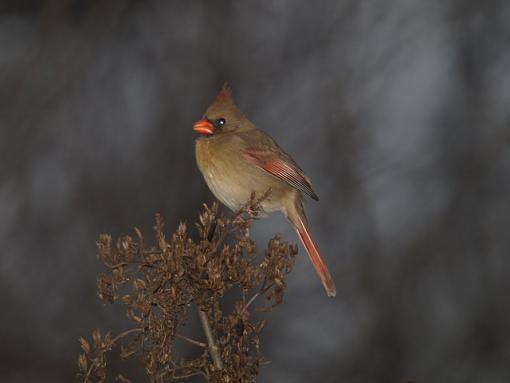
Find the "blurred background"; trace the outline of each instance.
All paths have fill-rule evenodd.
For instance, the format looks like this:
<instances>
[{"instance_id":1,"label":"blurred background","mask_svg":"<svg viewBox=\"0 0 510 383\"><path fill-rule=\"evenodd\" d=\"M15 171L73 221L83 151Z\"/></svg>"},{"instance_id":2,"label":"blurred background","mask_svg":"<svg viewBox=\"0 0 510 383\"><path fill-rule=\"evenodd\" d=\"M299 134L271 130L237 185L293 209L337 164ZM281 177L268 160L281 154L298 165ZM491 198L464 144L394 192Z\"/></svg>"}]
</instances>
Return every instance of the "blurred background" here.
<instances>
[{"instance_id":1,"label":"blurred background","mask_svg":"<svg viewBox=\"0 0 510 383\"><path fill-rule=\"evenodd\" d=\"M126 324L123 311L100 303L95 296L95 273L101 269L95 255L95 241L100 233L130 234L134 225L151 234L154 212L163 213L170 233L182 219L193 223L202 203L214 201L195 165L193 125L226 80L232 85L235 102L255 124L273 136L309 175L321 200L306 204L314 234L336 279L338 296L328 300L302 248L289 282L285 304L266 317L270 321L262 336L263 354L272 362L260 373L260 382L510 382L510 62L510 5L509 1L419 0L366 1L342 0L316 2L274 1L167 1L3 0L0 4L0 376L2 382L74 382L80 335L88 335L95 327L120 331ZM253 229L260 249L276 231L293 243L298 240L284 218L276 215Z\"/></svg>"}]
</instances>

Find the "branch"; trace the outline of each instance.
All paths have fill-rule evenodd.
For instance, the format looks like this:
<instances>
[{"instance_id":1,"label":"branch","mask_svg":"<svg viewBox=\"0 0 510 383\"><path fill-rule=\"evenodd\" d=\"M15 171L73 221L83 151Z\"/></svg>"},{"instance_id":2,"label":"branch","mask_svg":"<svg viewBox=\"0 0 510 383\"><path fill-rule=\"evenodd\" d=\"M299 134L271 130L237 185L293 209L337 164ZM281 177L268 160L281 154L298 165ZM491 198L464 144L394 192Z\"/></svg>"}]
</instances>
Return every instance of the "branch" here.
<instances>
[{"instance_id":1,"label":"branch","mask_svg":"<svg viewBox=\"0 0 510 383\"><path fill-rule=\"evenodd\" d=\"M217 345L209 323L208 318L206 313L198 308L199 315L208 343L209 350L212 359L217 370L223 370L223 365L220 354L219 349Z\"/></svg>"}]
</instances>

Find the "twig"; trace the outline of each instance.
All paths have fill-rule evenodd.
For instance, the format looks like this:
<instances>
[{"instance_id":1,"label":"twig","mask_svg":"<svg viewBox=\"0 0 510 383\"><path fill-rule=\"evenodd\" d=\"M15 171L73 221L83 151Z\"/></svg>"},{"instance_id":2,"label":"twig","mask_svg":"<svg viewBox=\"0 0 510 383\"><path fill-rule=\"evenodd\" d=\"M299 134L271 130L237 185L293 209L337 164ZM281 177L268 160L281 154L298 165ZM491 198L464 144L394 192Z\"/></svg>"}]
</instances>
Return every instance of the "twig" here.
<instances>
[{"instance_id":1,"label":"twig","mask_svg":"<svg viewBox=\"0 0 510 383\"><path fill-rule=\"evenodd\" d=\"M226 230L225 232L221 234L213 248L206 254L207 259L211 259L209 258L216 253L220 248L227 236L229 234L233 231L231 230Z\"/></svg>"},{"instance_id":2,"label":"twig","mask_svg":"<svg viewBox=\"0 0 510 383\"><path fill-rule=\"evenodd\" d=\"M195 345L203 348L207 347L207 344L195 340L180 334L175 334L175 337L188 342Z\"/></svg>"},{"instance_id":3,"label":"twig","mask_svg":"<svg viewBox=\"0 0 510 383\"><path fill-rule=\"evenodd\" d=\"M185 379L193 376L200 375L205 375L203 376L207 378L207 376L201 371L197 371L183 375L177 376L173 376L173 379Z\"/></svg>"},{"instance_id":4,"label":"twig","mask_svg":"<svg viewBox=\"0 0 510 383\"><path fill-rule=\"evenodd\" d=\"M216 369L221 370L223 369L223 364L220 355L219 348L216 343L215 339L210 326L208 318L206 313L198 308L198 311L207 340L210 354L216 368Z\"/></svg>"},{"instance_id":5,"label":"twig","mask_svg":"<svg viewBox=\"0 0 510 383\"><path fill-rule=\"evenodd\" d=\"M209 260L211 256L215 254L220 248L224 243L227 236L239 230L241 228L237 225L240 223L240 218L244 222L248 222L254 218L250 217L246 220L242 219L242 214L246 212L249 207L248 205L243 207L237 212L234 215L230 220L230 224L226 226L226 230L218 237L215 244L206 255L207 259Z\"/></svg>"},{"instance_id":6,"label":"twig","mask_svg":"<svg viewBox=\"0 0 510 383\"><path fill-rule=\"evenodd\" d=\"M126 337L127 335L138 332L143 332L143 328L135 328L123 332L119 334L111 340L109 346L108 344L107 348L111 348L115 345L117 341ZM99 360L99 359L98 355L91 364L84 378L84 383L88 382L92 371L95 366ZM106 348L101 350L100 351L101 354L107 352Z\"/></svg>"},{"instance_id":7,"label":"twig","mask_svg":"<svg viewBox=\"0 0 510 383\"><path fill-rule=\"evenodd\" d=\"M167 375L171 374L171 380L183 379L197 375L202 375L206 378L208 377L207 376L204 372L200 370L196 370L191 372L184 373L181 375L176 375L177 371L182 370L186 370L191 369L190 367L186 366L177 366L173 368L174 369L163 371L163 372L159 374L158 379L160 379L156 381L163 381L162 379Z\"/></svg>"},{"instance_id":8,"label":"twig","mask_svg":"<svg viewBox=\"0 0 510 383\"><path fill-rule=\"evenodd\" d=\"M245 305L242 310L241 313L242 314L247 311L251 304L260 296L264 294L274 286L274 282L273 284L271 284L266 287L262 287L257 293L253 295L250 299Z\"/></svg>"}]
</instances>

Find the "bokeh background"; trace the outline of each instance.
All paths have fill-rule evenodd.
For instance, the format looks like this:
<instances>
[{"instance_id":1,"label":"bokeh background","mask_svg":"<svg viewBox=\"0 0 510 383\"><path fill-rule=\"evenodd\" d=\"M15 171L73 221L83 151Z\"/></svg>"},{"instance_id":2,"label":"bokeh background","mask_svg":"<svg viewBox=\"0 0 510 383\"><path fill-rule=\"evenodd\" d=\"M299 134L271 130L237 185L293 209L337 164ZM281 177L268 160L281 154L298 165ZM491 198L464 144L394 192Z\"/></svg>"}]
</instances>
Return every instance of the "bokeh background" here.
<instances>
[{"instance_id":1,"label":"bokeh background","mask_svg":"<svg viewBox=\"0 0 510 383\"><path fill-rule=\"evenodd\" d=\"M155 211L165 215L169 232L182 220L193 222L202 203L214 200L195 165L193 125L226 80L231 84L236 102L252 121L271 135L295 158L311 179L322 201L306 205L315 236L336 278L338 296L328 300L303 250L291 275L285 304L266 317L270 321L262 337L263 353L272 362L261 373L260 382L509 382L510 376L510 5L509 1L421 0L363 1L167 1L3 0L0 4L0 376L2 382L73 382L79 348L77 338L97 327L119 331L125 323L123 311L99 303L95 296L95 274L100 268L95 255L95 240L100 232L129 233L135 225L149 235ZM254 235L261 248L275 231L294 243L297 237L283 218L275 216L255 227Z\"/></svg>"}]
</instances>

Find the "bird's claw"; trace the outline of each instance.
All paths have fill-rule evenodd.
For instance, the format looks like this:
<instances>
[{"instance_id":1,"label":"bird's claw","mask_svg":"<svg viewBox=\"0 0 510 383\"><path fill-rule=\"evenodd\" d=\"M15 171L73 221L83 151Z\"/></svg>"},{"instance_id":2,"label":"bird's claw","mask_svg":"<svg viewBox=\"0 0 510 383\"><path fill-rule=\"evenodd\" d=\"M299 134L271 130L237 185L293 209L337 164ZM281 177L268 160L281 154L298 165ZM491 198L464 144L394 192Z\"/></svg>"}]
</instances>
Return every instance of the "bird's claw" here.
<instances>
[{"instance_id":1,"label":"bird's claw","mask_svg":"<svg viewBox=\"0 0 510 383\"><path fill-rule=\"evenodd\" d=\"M252 206L247 206L246 210L245 211L248 216L248 218L253 220L260 219L260 211L253 208L255 207Z\"/></svg>"}]
</instances>

